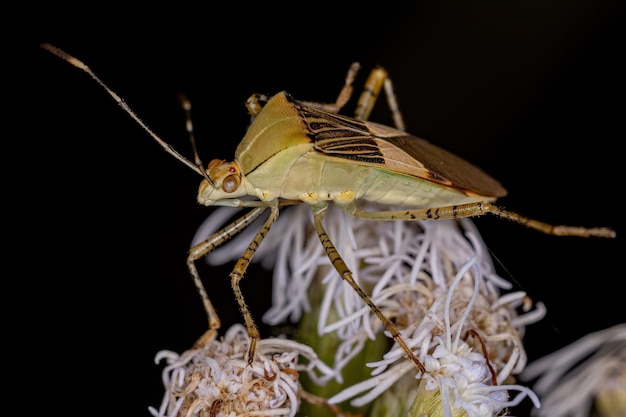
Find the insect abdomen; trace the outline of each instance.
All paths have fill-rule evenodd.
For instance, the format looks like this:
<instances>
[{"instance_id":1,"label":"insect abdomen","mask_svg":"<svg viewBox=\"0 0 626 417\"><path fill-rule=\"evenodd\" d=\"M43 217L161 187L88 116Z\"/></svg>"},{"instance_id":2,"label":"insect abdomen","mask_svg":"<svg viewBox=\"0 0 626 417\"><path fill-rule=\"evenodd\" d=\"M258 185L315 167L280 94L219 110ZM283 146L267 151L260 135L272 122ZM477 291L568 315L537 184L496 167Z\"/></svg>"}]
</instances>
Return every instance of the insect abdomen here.
<instances>
[{"instance_id":1,"label":"insect abdomen","mask_svg":"<svg viewBox=\"0 0 626 417\"><path fill-rule=\"evenodd\" d=\"M364 200L388 205L419 208L420 207L439 207L479 201L489 201L493 199L466 195L461 191L443 186L423 179L382 169L372 168L367 168L367 174L355 189L359 198Z\"/></svg>"},{"instance_id":2,"label":"insect abdomen","mask_svg":"<svg viewBox=\"0 0 626 417\"><path fill-rule=\"evenodd\" d=\"M445 188L438 184L434 184L424 180L371 167L357 164L352 164L326 157L321 157L315 153L311 152L302 155L293 162L286 173L280 193L281 198L292 199L299 199L308 203L314 203L321 200L332 200L342 204L359 199L384 204L416 207L425 206L458 204L460 200L466 202L486 200L467 196L457 190Z\"/></svg>"}]
</instances>

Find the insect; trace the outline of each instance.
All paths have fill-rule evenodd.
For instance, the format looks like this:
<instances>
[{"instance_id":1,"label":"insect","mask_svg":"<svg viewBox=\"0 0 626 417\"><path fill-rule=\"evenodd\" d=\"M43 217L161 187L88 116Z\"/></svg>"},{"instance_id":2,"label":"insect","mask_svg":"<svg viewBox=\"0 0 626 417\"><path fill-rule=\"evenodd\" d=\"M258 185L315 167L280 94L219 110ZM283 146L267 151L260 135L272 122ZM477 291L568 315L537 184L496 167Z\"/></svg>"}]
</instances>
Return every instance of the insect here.
<instances>
[{"instance_id":1,"label":"insect","mask_svg":"<svg viewBox=\"0 0 626 417\"><path fill-rule=\"evenodd\" d=\"M424 220L451 219L491 214L552 235L611 238L616 236L612 229L553 225L541 222L501 208L491 203L507 194L502 185L479 168L425 140L406 133L390 79L383 68L375 68L367 79L353 118L338 114L353 94L352 84L360 65L356 63L351 66L335 103L327 104L296 100L284 91L271 97L254 93L248 100L246 106L253 119L232 160L213 159L205 168L198 156L193 139L189 102L183 98L182 103L187 115L187 127L194 149L194 163L185 158L146 126L121 98L106 85L84 63L50 44L41 44L43 48L86 72L106 90L110 96L170 154L203 177L196 199L204 206L222 206L251 208L247 213L189 250L187 265L208 316L209 330L198 340L200 344L220 328L220 320L208 296L194 263L249 225L267 209L270 214L230 273L232 287L251 339L247 361L253 360L260 335L238 285L256 251L278 217L281 206L305 203L312 209L314 226L325 251L336 271L356 291L419 370L424 373L424 367L403 340L399 331L359 286L324 229L323 218L330 202L352 215L373 220ZM367 121L378 96L384 90L394 120L395 128ZM377 202L399 210L365 211L358 207L361 202Z\"/></svg>"}]
</instances>

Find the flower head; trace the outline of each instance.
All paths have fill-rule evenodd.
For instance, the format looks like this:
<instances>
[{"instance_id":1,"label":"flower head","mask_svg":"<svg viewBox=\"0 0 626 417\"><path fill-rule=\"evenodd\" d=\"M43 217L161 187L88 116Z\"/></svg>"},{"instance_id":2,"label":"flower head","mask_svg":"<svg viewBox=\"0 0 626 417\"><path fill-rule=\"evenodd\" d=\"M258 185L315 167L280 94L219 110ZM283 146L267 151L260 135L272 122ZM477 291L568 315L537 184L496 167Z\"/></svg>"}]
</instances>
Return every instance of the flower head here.
<instances>
[{"instance_id":1,"label":"flower head","mask_svg":"<svg viewBox=\"0 0 626 417\"><path fill-rule=\"evenodd\" d=\"M160 351L156 357L157 363L164 359L168 362L163 371L163 382L166 391L160 409L149 408L154 417L172 417L177 416L196 417L257 416L277 416L294 417L298 409L301 398L301 387L299 381L299 372L305 372L317 381L319 371L323 374L332 373L332 370L319 361L311 348L290 340L277 338L260 340L255 359L249 367L246 357L249 345L249 336L244 325L236 324L229 329L221 340L217 340L214 335L203 348L194 348L179 354L169 351Z\"/></svg>"},{"instance_id":2,"label":"flower head","mask_svg":"<svg viewBox=\"0 0 626 417\"><path fill-rule=\"evenodd\" d=\"M529 397L539 407L538 401L531 389L515 384L514 376L525 367L526 357L522 342L525 326L542 318L546 311L539 302L535 309L524 292L510 290L512 285L496 274L488 253L473 224L469 220L451 221L388 222L367 220L350 216L335 207L329 207L324 223L327 233L353 274L355 280L385 315L400 329L403 339L426 368L426 373L417 372L415 364L405 359L403 350L394 343L383 357L362 365L372 367L371 376L343 388L328 399L331 404L338 404L349 400L351 405L358 407L372 402L403 385L407 387L402 395L416 398L413 404L405 404L414 414L486 416L495 415ZM274 268L273 305L263 318L267 324L277 324L289 319L296 322L314 309L318 322L318 335L335 334L340 341L334 352L335 378L341 382L343 366L361 354L367 342L386 332L382 324L351 286L342 280L330 263L312 226L311 213L305 205L284 210L256 254L266 266ZM210 254L208 262L221 263L240 252L230 247ZM235 239L234 245L246 245L252 237ZM311 292L322 293L321 300L311 303ZM427 411L434 404L440 414ZM518 395L510 399L510 391L517 391Z\"/></svg>"},{"instance_id":3,"label":"flower head","mask_svg":"<svg viewBox=\"0 0 626 417\"><path fill-rule=\"evenodd\" d=\"M534 411L536 417L587 417L591 415L593 408L599 417L626 417L626 324L619 324L608 328L591 333L563 348L529 364L521 375L524 380L536 380L532 388L542 399L542 408Z\"/></svg>"}]
</instances>

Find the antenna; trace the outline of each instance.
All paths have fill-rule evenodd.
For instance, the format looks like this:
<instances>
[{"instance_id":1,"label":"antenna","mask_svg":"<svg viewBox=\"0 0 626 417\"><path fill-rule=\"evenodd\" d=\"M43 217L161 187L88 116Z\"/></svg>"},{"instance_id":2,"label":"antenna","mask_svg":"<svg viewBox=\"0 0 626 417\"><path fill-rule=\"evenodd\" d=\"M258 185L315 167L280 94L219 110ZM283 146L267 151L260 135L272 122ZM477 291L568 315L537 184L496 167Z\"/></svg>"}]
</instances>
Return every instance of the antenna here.
<instances>
[{"instance_id":1,"label":"antenna","mask_svg":"<svg viewBox=\"0 0 626 417\"><path fill-rule=\"evenodd\" d=\"M93 79L116 101L118 105L136 121L165 151L196 172L206 178L208 177L201 165L194 164L177 151L169 144L163 140L137 116L135 112L130 108L126 102L113 91L85 64L64 51L48 43L41 43L40 46L44 49L87 73ZM195 148L195 144L193 144L194 152L196 156L196 161L200 163ZM188 129L189 131L189 122Z\"/></svg>"}]
</instances>

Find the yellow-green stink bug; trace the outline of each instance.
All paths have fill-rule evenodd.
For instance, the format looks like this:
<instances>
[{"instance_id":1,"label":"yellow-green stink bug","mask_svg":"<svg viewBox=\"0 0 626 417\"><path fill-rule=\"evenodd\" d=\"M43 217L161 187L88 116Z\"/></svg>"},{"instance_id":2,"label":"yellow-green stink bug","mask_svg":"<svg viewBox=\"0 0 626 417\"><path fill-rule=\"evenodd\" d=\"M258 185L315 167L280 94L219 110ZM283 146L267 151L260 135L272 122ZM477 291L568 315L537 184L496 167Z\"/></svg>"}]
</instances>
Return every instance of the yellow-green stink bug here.
<instances>
[{"instance_id":1,"label":"yellow-green stink bug","mask_svg":"<svg viewBox=\"0 0 626 417\"><path fill-rule=\"evenodd\" d=\"M278 217L281 206L305 203L312 209L315 229L329 259L341 277L352 286L377 316L407 356L424 372L424 367L403 340L398 329L380 310L354 280L351 273L325 231L322 220L330 202L352 215L375 220L430 220L469 217L490 213L551 235L614 238L616 233L611 229L550 225L495 206L493 202L507 193L501 184L475 166L427 141L406 133L395 99L391 82L383 68L377 68L372 71L360 96L354 119L338 114L351 96L354 77L359 64L353 64L335 103L327 104L298 101L283 91L273 96L252 95L246 104L253 121L238 146L233 160L214 159L205 167L195 152L195 162L189 161L147 127L119 96L112 91L82 62L49 44L42 43L42 47L86 72L104 88L127 113L135 120L169 153L202 176L197 198L201 205L212 206L249 207L251 211L189 250L187 264L208 316L209 329L200 343L220 328L220 320L208 296L195 265L196 261L212 251L242 230L269 208L270 214L231 272L232 286L251 339L248 361L253 360L257 342L260 335L238 285L256 250ZM394 128L366 121L380 91L385 91L396 124ZM394 210L366 211L360 208L363 202L379 203ZM192 137L189 101L182 100L188 115L187 129Z\"/></svg>"}]
</instances>

